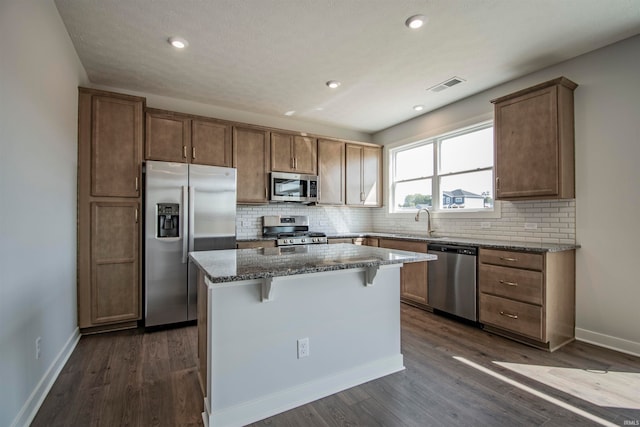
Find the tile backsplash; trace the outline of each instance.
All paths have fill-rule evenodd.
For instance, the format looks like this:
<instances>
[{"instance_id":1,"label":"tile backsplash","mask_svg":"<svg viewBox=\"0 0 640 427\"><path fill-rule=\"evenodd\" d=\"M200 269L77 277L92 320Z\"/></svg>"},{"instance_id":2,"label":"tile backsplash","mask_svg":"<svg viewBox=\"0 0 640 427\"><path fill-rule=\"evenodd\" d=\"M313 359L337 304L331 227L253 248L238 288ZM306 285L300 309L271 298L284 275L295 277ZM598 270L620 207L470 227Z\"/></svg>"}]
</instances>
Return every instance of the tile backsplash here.
<instances>
[{"instance_id":1,"label":"tile backsplash","mask_svg":"<svg viewBox=\"0 0 640 427\"><path fill-rule=\"evenodd\" d=\"M255 239L262 236L262 216L269 215L305 215L309 217L310 230L316 232L324 232L329 235L342 233L371 231L373 226L372 219L372 213L370 209L326 206L309 206L286 203L282 204L258 205L238 205L237 210L236 223L237 239Z\"/></svg>"},{"instance_id":2,"label":"tile backsplash","mask_svg":"<svg viewBox=\"0 0 640 427\"><path fill-rule=\"evenodd\" d=\"M485 239L528 242L576 244L575 227L575 200L555 200L551 201L501 202L501 218L432 218L432 229L435 236L463 237ZM373 216L373 231L411 234L426 235L426 218L422 214L420 222L416 222L413 217L403 217L393 216L386 213L386 208L375 209Z\"/></svg>"},{"instance_id":3,"label":"tile backsplash","mask_svg":"<svg viewBox=\"0 0 640 427\"><path fill-rule=\"evenodd\" d=\"M502 202L501 218L433 218L432 223L434 235L511 241L576 244L575 227L575 200L548 201ZM292 204L273 204L269 205L238 205L236 220L238 240L259 238L262 233L262 215L308 215L310 222L310 230L318 232L324 232L330 235L353 232L378 232L426 235L426 219L415 222L412 215L407 216L389 215L386 208L357 208L322 206L308 206Z\"/></svg>"}]
</instances>

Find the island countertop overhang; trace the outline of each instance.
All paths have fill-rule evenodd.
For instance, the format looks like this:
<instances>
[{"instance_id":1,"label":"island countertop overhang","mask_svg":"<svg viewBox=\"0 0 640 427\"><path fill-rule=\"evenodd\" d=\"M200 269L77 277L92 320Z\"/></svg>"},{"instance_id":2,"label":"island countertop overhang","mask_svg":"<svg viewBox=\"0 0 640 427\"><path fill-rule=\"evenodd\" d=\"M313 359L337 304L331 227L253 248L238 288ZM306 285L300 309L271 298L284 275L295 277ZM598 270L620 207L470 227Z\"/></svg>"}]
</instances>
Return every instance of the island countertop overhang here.
<instances>
[{"instance_id":1,"label":"island countertop overhang","mask_svg":"<svg viewBox=\"0 0 640 427\"><path fill-rule=\"evenodd\" d=\"M250 249L235 249L193 252L189 254L190 258L203 272L210 283L220 283L306 274L360 268L378 267L384 265L429 261L437 259L436 255L382 248L362 246L345 243L346 244L319 245Z\"/></svg>"}]
</instances>

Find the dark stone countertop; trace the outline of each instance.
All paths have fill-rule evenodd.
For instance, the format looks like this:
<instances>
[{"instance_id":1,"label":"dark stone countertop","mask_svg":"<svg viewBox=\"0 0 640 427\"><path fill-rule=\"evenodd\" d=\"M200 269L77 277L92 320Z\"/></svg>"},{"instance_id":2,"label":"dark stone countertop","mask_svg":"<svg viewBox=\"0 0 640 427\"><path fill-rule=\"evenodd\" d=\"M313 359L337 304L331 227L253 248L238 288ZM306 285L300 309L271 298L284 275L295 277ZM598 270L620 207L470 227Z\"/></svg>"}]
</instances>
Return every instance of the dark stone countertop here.
<instances>
[{"instance_id":1,"label":"dark stone countertop","mask_svg":"<svg viewBox=\"0 0 640 427\"><path fill-rule=\"evenodd\" d=\"M474 246L492 249L496 249L537 252L541 253L548 252L558 252L577 249L581 245L573 244L562 244L510 241L457 237L431 237L416 235L373 232L367 232L365 233L347 233L328 235L327 238L353 238L362 237L385 238L406 240L430 243L438 243L454 245L463 245Z\"/></svg>"},{"instance_id":2,"label":"dark stone countertop","mask_svg":"<svg viewBox=\"0 0 640 427\"><path fill-rule=\"evenodd\" d=\"M219 283L305 274L329 271L371 267L411 262L430 261L437 259L435 255L357 245L345 244L292 246L286 247L191 252L189 256L206 275L210 282Z\"/></svg>"}]
</instances>

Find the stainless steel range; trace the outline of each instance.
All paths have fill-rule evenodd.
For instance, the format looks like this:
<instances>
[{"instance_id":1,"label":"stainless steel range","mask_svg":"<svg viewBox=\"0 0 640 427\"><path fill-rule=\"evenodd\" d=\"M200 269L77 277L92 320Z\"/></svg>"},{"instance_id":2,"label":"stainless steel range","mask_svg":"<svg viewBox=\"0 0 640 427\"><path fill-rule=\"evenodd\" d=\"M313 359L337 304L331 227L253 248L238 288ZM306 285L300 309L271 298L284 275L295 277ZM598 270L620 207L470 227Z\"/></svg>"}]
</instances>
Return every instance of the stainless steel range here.
<instances>
[{"instance_id":1,"label":"stainless steel range","mask_svg":"<svg viewBox=\"0 0 640 427\"><path fill-rule=\"evenodd\" d=\"M306 245L311 244L327 244L327 239L326 234L322 233L309 231L309 221L307 216L263 216L263 237L277 237L276 243L278 246Z\"/></svg>"}]
</instances>

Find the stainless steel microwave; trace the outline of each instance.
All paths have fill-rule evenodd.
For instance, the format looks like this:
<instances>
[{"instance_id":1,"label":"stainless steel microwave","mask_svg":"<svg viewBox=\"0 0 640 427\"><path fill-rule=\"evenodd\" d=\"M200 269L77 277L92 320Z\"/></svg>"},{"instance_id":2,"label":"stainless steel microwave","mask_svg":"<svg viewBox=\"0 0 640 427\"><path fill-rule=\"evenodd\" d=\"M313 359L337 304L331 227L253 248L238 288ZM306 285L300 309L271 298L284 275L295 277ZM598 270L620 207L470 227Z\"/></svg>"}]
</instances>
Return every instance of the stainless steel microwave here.
<instances>
[{"instance_id":1,"label":"stainless steel microwave","mask_svg":"<svg viewBox=\"0 0 640 427\"><path fill-rule=\"evenodd\" d=\"M314 175L309 175L289 173L271 172L271 183L270 201L277 202L286 202L311 203L317 202L318 194L318 177Z\"/></svg>"}]
</instances>

